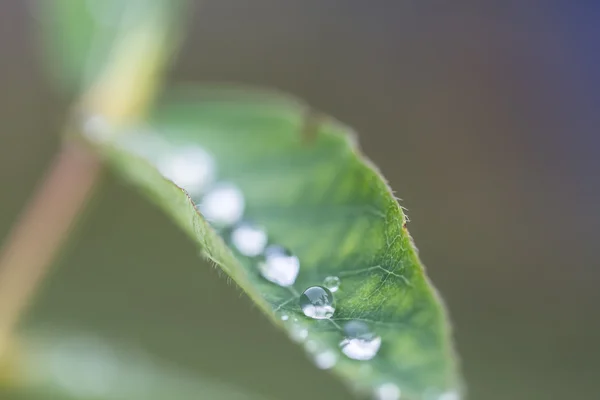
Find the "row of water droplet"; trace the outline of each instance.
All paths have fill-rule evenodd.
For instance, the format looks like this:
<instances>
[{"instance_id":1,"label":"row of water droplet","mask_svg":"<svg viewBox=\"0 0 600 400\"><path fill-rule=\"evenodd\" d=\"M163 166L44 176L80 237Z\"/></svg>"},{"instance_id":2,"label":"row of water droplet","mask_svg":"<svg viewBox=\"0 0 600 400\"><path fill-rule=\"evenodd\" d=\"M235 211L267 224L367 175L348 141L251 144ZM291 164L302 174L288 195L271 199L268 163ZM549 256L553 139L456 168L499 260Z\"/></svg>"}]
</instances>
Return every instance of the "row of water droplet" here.
<instances>
[{"instance_id":1,"label":"row of water droplet","mask_svg":"<svg viewBox=\"0 0 600 400\"><path fill-rule=\"evenodd\" d=\"M194 198L199 199L197 207L207 221L218 230L226 234L230 242L240 254L256 260L260 274L267 280L282 287L289 287L294 284L300 270L300 260L286 248L277 244L270 244L266 230L251 221L244 219L245 199L241 190L233 183L215 180L216 170L212 157L201 148L186 148L158 162L159 171L166 177L185 190ZM328 276L321 285L308 287L299 298L299 304L305 316L315 319L327 319L332 317L335 311L335 300L333 294L340 286L340 278L333 276ZM381 342L380 338L371 334L367 325L359 321L351 321L343 328L349 339L358 338L369 342L368 350L362 348L360 343L349 340L341 345L345 352L351 359L368 360L376 354Z\"/></svg>"},{"instance_id":2,"label":"row of water droplet","mask_svg":"<svg viewBox=\"0 0 600 400\"><path fill-rule=\"evenodd\" d=\"M264 228L244 218L245 200L243 193L235 184L216 180L216 168L211 156L200 148L187 148L183 151L174 154L158 163L159 170L163 175L188 192L192 198L199 198L197 207L207 221L218 230L225 233L230 242L240 254L256 261L259 271L263 278L282 287L291 287L295 282L300 270L300 259L283 246L269 243L269 238ZM299 305L304 315L313 319L330 319L335 313L335 299L333 293L339 289L341 283L339 277L329 276L324 279L323 284L309 287L299 296ZM350 321L343 326L344 338L340 343L341 351L348 357L355 360L370 360L376 355L381 345L381 337L372 332L366 323L359 321ZM307 351L314 356L314 363L321 369L331 369L337 362L337 353L330 349L322 349L315 340L306 340L309 332L298 325L297 319L293 317L291 333L293 340L304 342ZM385 383L377 391L379 399L391 400L400 398L400 390L395 384ZM289 316L285 313L281 318L285 321L289 321Z\"/></svg>"},{"instance_id":3,"label":"row of water droplet","mask_svg":"<svg viewBox=\"0 0 600 400\"><path fill-rule=\"evenodd\" d=\"M160 142L161 151L152 153L159 155L158 159L151 157L161 174L185 190L197 203L197 207L204 217L217 231L221 232L240 254L256 262L259 272L264 279L282 287L293 287L300 270L300 259L281 245L270 243L267 233L264 228L244 218L245 206L245 197L238 186L230 182L216 180L216 166L212 157L203 148L186 146L179 149L171 147L172 151L165 151L166 142ZM343 326L344 337L339 343L342 353L351 359L363 361L370 360L377 354L381 345L381 337L371 330L366 323L353 319ZM299 305L304 315L313 319L331 319L335 312L335 299L333 293L340 288L341 282L338 277L329 276L319 285L308 287L299 297ZM292 323L290 334L293 340L304 342L306 350L313 355L315 364L322 369L329 369L335 366L338 359L337 352L320 346L316 341L308 340L308 330L302 327L297 318L283 313L281 319ZM402 392L395 383L381 383L374 393L378 400L398 400ZM459 400L458 395L454 391L430 398L437 400ZM136 147L137 154L149 159L149 153ZM363 372L370 370L370 365L364 365Z\"/></svg>"}]
</instances>

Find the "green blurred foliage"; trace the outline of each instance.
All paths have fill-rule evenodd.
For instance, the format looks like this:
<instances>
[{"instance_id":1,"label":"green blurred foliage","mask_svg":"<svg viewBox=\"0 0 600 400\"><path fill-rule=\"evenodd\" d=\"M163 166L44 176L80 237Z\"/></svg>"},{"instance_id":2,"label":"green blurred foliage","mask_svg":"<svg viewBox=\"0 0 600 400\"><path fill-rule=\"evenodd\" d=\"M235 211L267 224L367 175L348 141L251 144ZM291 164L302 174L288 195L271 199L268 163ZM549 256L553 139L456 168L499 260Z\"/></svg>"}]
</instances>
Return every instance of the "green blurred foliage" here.
<instances>
[{"instance_id":1,"label":"green blurred foliage","mask_svg":"<svg viewBox=\"0 0 600 400\"><path fill-rule=\"evenodd\" d=\"M147 24L174 24L180 29L182 25L184 0L51 0L36 0L34 5L40 24L40 35L43 41L41 49L45 57L44 64L50 73L50 78L57 83L60 88L75 92L82 90L93 83L100 73L111 63L116 45L130 32L135 31L139 26Z\"/></svg>"}]
</instances>

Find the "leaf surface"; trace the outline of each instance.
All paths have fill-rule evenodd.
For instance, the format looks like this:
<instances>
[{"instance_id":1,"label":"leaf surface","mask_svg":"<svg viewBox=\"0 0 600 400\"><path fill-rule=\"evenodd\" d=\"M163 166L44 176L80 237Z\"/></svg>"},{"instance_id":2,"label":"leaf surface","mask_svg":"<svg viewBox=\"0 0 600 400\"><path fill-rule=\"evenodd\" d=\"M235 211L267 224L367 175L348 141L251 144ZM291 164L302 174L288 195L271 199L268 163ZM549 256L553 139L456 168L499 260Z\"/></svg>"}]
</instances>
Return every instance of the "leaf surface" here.
<instances>
[{"instance_id":1,"label":"leaf surface","mask_svg":"<svg viewBox=\"0 0 600 400\"><path fill-rule=\"evenodd\" d=\"M361 154L352 131L331 118L316 114L301 102L282 95L254 90L217 87L193 88L171 92L156 106L146 124L116 129L121 133L115 136L111 130L88 131L85 137L116 171L138 186L199 244L204 255L225 271L274 322L298 342L302 342L317 365L324 366L318 355L328 354L330 369L358 391L382 391L381 398L392 399L398 387L403 399L450 400L460 398L461 385L444 308L427 278L406 226L406 218L394 195L376 168ZM241 191L245 204L243 219L263 228L270 244L282 246L298 258L301 268L292 286L282 286L266 279L260 268L265 258L242 255L231 234L236 229L208 223L197 208L223 181L232 184ZM339 289L334 292L335 312L330 319L313 319L304 315L298 300L306 288L322 284L327 277L340 278ZM381 346L371 360L353 360L342 351L346 323L358 320L368 327L372 337L381 337ZM213 161L213 185L190 184L190 173L197 165L179 157L200 147ZM167 175L186 189L181 188L163 176L166 166L178 165L180 174L174 177L172 169ZM204 159L197 162L210 172L210 164ZM229 200L224 197L220 204L227 209Z\"/></svg>"}]
</instances>

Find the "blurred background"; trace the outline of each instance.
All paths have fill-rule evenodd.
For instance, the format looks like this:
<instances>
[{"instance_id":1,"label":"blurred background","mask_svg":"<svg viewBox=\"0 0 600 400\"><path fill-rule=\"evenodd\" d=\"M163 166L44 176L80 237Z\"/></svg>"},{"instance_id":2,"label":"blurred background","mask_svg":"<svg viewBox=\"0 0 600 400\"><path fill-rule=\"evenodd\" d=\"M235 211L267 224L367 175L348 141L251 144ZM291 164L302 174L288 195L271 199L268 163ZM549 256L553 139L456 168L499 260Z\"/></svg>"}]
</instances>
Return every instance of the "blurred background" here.
<instances>
[{"instance_id":1,"label":"blurred background","mask_svg":"<svg viewBox=\"0 0 600 400\"><path fill-rule=\"evenodd\" d=\"M600 264L598 260L600 185L600 51L600 3L589 1L482 1L404 0L400 1L308 0L206 0L194 7L189 31L169 81L233 81L277 88L292 93L357 129L364 151L381 169L412 218L409 225L431 277L448 305L471 399L504 400L597 399L600 370ZM39 292L21 328L23 332L58 328L97 334L112 341L129 344L181 368L278 399L345 399L349 395L341 385L311 365L301 350L275 329L236 287L199 260L197 249L159 210L108 172L88 211ZM0 1L0 242L5 238L59 146L59 135L71 99L54 88L41 65L41 46L29 1Z\"/></svg>"}]
</instances>

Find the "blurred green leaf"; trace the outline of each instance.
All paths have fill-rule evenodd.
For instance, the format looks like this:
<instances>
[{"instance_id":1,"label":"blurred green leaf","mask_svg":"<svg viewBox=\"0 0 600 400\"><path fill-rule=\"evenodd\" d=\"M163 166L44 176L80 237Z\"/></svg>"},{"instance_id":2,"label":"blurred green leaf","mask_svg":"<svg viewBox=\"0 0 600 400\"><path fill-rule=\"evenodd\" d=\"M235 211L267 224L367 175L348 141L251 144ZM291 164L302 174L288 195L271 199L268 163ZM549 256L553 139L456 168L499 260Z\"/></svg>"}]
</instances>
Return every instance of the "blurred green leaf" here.
<instances>
[{"instance_id":1,"label":"blurred green leaf","mask_svg":"<svg viewBox=\"0 0 600 400\"><path fill-rule=\"evenodd\" d=\"M461 387L444 308L426 277L406 225L406 218L389 187L376 169L360 152L350 129L327 117L315 116L308 107L290 98L265 92L219 88L194 88L173 93L154 109L147 126L126 127L127 134L113 135L97 116L85 129L87 139L118 172L140 187L182 227L202 248L204 255L225 271L273 321L297 341L302 342L318 367L329 368L359 391L383 391L381 398L393 399L399 387L403 399L451 400L459 398ZM207 199L224 182L229 182L241 190L245 202L244 219L264 228L270 243L282 246L300 259L300 271L293 284L286 287L264 278L265 256L248 257L231 234L237 230L208 223L197 210L197 204L206 216L215 218ZM319 320L306 317L300 308L299 297L308 286L321 285L330 276L338 277L341 282L334 294L336 308L332 318ZM372 334L381 338L380 350L372 359L360 361L346 356L353 349L342 346L345 325L352 320L366 324ZM235 208L235 201L225 195L216 202L218 210L228 212ZM209 154L214 160L216 185L204 187L199 183L212 175ZM182 189L163 177L161 170L188 191ZM286 283L291 283L289 269ZM359 347L369 341L358 342Z\"/></svg>"},{"instance_id":2,"label":"blurred green leaf","mask_svg":"<svg viewBox=\"0 0 600 400\"><path fill-rule=\"evenodd\" d=\"M180 13L184 0L37 0L34 11L41 26L41 45L50 74L64 88L71 90L80 90L90 85L112 60L113 52L118 42L133 32L156 36L158 42L163 35L170 34L168 28L176 18L180 18Z\"/></svg>"},{"instance_id":3,"label":"blurred green leaf","mask_svg":"<svg viewBox=\"0 0 600 400\"><path fill-rule=\"evenodd\" d=\"M48 333L44 334L39 332L34 335L29 335L21 344L16 362L16 384L9 390L0 388L0 396L8 395L12 399L52 399L153 400L176 399L181 400L204 399L227 400L258 400L263 398L205 376L199 376L153 358L141 351L124 345L115 345L95 336L83 334Z\"/></svg>"}]
</instances>

